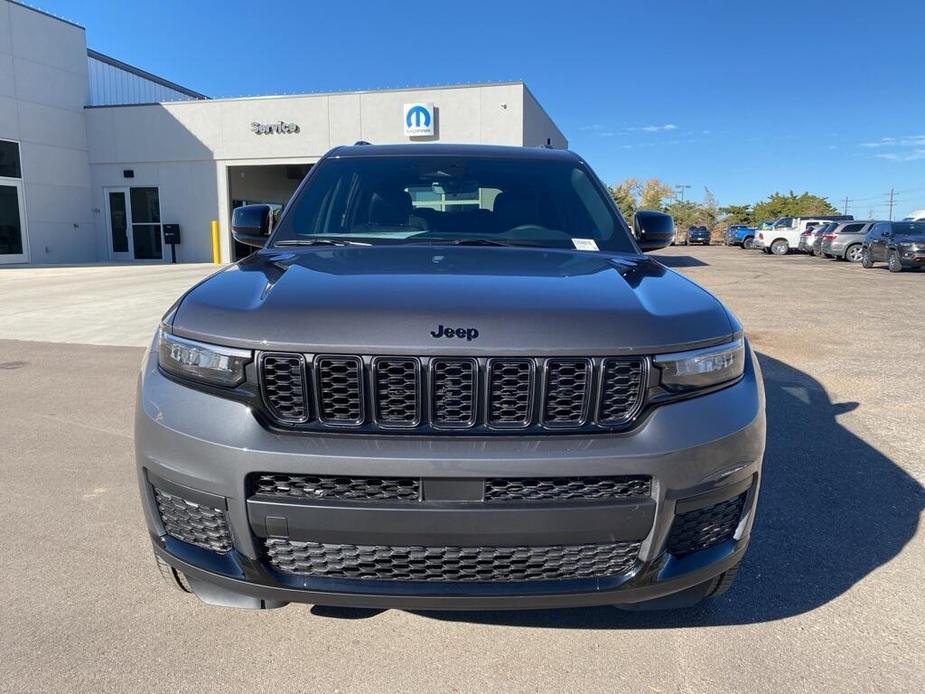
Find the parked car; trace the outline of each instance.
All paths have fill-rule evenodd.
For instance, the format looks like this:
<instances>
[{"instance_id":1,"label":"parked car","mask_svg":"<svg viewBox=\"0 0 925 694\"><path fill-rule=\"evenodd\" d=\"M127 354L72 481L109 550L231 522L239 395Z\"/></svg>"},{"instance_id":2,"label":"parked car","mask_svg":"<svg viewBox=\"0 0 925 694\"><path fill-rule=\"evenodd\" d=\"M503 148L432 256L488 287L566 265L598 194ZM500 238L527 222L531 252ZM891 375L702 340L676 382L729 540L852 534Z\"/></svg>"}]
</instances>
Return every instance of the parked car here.
<instances>
[{"instance_id":1,"label":"parked car","mask_svg":"<svg viewBox=\"0 0 925 694\"><path fill-rule=\"evenodd\" d=\"M695 244L710 245L711 237L711 233L706 226L690 226L688 230L684 245L691 245Z\"/></svg>"},{"instance_id":2,"label":"parked car","mask_svg":"<svg viewBox=\"0 0 925 694\"><path fill-rule=\"evenodd\" d=\"M828 222L813 228L806 252L818 257L823 257L822 244L825 235L831 232L838 226L839 222Z\"/></svg>"},{"instance_id":3,"label":"parked car","mask_svg":"<svg viewBox=\"0 0 925 694\"><path fill-rule=\"evenodd\" d=\"M815 235L822 229L827 227L832 222L820 222L816 223L807 224L805 230L801 233L797 249L798 252L812 254L813 252L813 244L815 239Z\"/></svg>"},{"instance_id":4,"label":"parked car","mask_svg":"<svg viewBox=\"0 0 925 694\"><path fill-rule=\"evenodd\" d=\"M862 256L862 244L865 236L875 222L871 221L840 222L831 230L826 232L822 238L821 252L823 256L849 261L853 263L861 262Z\"/></svg>"},{"instance_id":5,"label":"parked car","mask_svg":"<svg viewBox=\"0 0 925 694\"><path fill-rule=\"evenodd\" d=\"M780 255L785 255L791 251L798 249L801 236L808 226L813 227L831 221L848 221L854 218L849 215L838 215L802 218L796 217L782 217L775 221L769 230L759 231L755 244L766 253Z\"/></svg>"},{"instance_id":6,"label":"parked car","mask_svg":"<svg viewBox=\"0 0 925 694\"><path fill-rule=\"evenodd\" d=\"M756 231L755 227L750 227L746 225L732 225L727 229L726 236L726 245L740 246L747 249L752 247Z\"/></svg>"},{"instance_id":7,"label":"parked car","mask_svg":"<svg viewBox=\"0 0 925 694\"><path fill-rule=\"evenodd\" d=\"M915 210L908 215L909 216L904 217L902 221L921 221L925 220L925 209L918 209L920 210Z\"/></svg>"},{"instance_id":8,"label":"parked car","mask_svg":"<svg viewBox=\"0 0 925 694\"><path fill-rule=\"evenodd\" d=\"M609 195L583 159L566 150L472 145L363 145L336 148L315 163L270 234L268 205L243 206L233 211L232 234L258 251L190 288L166 313L141 366L133 436L144 517L163 577L212 604L263 609L297 601L326 605L412 609L508 609L589 605L685 606L726 591L749 544L760 483L766 424L759 364L737 319L712 294L643 253L668 245L675 230L669 215L639 210L630 231ZM433 210L433 198L447 194L476 201L469 209Z\"/></svg>"},{"instance_id":9,"label":"parked car","mask_svg":"<svg viewBox=\"0 0 925 694\"><path fill-rule=\"evenodd\" d=\"M925 222L883 221L875 223L865 237L862 247L862 266L869 269L877 262L886 262L891 272L899 272L911 268L922 268L925 263Z\"/></svg>"}]
</instances>

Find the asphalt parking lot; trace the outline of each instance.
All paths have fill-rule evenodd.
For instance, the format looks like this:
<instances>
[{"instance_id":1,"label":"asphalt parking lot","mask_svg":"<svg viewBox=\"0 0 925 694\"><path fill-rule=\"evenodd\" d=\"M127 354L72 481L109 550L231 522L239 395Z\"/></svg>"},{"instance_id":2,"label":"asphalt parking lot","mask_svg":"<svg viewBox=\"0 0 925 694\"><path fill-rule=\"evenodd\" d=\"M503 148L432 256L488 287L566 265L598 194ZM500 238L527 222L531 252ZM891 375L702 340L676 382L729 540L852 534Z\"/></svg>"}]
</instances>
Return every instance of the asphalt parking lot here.
<instances>
[{"instance_id":1,"label":"asphalt parking lot","mask_svg":"<svg viewBox=\"0 0 925 694\"><path fill-rule=\"evenodd\" d=\"M135 380L143 348L161 312L190 284L212 271L209 266L0 270L0 496L0 691L332 691L622 691L682 692L925 691L925 544L919 524L925 501L925 383L920 372L925 360L925 273L891 273L803 256L774 257L726 247L677 248L656 254L662 261L710 289L740 317L761 357L768 399L769 438L758 521L742 571L730 592L709 605L675 613L629 613L607 608L511 613L426 613L328 610L300 604L261 613L211 608L164 586L155 567L139 510L131 437Z\"/></svg>"}]
</instances>

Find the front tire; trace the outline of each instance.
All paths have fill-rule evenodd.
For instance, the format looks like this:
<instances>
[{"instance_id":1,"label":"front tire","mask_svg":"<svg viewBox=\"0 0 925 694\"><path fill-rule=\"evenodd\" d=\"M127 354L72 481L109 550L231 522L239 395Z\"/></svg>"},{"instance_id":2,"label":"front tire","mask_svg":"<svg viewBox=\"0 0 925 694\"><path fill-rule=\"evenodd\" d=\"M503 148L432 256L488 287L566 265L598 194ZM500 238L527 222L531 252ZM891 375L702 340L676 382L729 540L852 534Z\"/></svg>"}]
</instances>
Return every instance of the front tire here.
<instances>
[{"instance_id":1,"label":"front tire","mask_svg":"<svg viewBox=\"0 0 925 694\"><path fill-rule=\"evenodd\" d=\"M749 250L754 247L754 237L746 237L742 243L742 247Z\"/></svg>"},{"instance_id":2,"label":"front tire","mask_svg":"<svg viewBox=\"0 0 925 694\"><path fill-rule=\"evenodd\" d=\"M863 251L860 244L854 244L846 249L843 258L852 263L857 263L862 261Z\"/></svg>"},{"instance_id":3,"label":"front tire","mask_svg":"<svg viewBox=\"0 0 925 694\"><path fill-rule=\"evenodd\" d=\"M782 256L787 254L790 251L789 244L785 239L779 239L774 241L771 245L771 253Z\"/></svg>"},{"instance_id":4,"label":"front tire","mask_svg":"<svg viewBox=\"0 0 925 694\"><path fill-rule=\"evenodd\" d=\"M642 602L616 606L620 609L627 611L653 611L690 608L712 598L718 597L727 592L734 582L740 567L741 562L731 567L721 574L702 583L675 594Z\"/></svg>"},{"instance_id":5,"label":"front tire","mask_svg":"<svg viewBox=\"0 0 925 694\"><path fill-rule=\"evenodd\" d=\"M903 268L901 260L898 252L894 250L890 252L888 259L888 268L890 272L897 273L902 272Z\"/></svg>"},{"instance_id":6,"label":"front tire","mask_svg":"<svg viewBox=\"0 0 925 694\"><path fill-rule=\"evenodd\" d=\"M873 267L873 261L869 249L863 249L862 252L861 263L863 268L869 269Z\"/></svg>"}]
</instances>

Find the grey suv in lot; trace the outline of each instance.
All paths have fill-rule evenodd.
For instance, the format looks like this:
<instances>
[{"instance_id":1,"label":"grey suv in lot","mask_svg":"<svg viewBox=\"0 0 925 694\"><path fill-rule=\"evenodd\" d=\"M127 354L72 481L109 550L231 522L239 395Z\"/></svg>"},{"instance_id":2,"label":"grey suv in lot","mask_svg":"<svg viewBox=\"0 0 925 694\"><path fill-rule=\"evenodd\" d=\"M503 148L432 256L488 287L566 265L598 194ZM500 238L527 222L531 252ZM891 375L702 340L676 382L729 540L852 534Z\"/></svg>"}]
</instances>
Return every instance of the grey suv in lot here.
<instances>
[{"instance_id":1,"label":"grey suv in lot","mask_svg":"<svg viewBox=\"0 0 925 694\"><path fill-rule=\"evenodd\" d=\"M862 261L862 246L865 236L875 221L853 221L839 223L832 229L828 231L822 236L821 251L822 255L857 263Z\"/></svg>"},{"instance_id":2,"label":"grey suv in lot","mask_svg":"<svg viewBox=\"0 0 925 694\"><path fill-rule=\"evenodd\" d=\"M640 211L630 231L601 182L578 155L547 149L436 145L360 146L335 148L313 167L271 231L268 206L246 206L234 212L234 237L261 249L189 290L165 315L141 368L135 424L136 459L144 512L158 564L170 582L212 604L266 609L290 602L416 609L506 609L586 605L685 606L728 589L746 550L755 514L765 440L764 394L757 360L736 318L710 293L642 253L670 244L675 229L666 214Z\"/></svg>"}]
</instances>

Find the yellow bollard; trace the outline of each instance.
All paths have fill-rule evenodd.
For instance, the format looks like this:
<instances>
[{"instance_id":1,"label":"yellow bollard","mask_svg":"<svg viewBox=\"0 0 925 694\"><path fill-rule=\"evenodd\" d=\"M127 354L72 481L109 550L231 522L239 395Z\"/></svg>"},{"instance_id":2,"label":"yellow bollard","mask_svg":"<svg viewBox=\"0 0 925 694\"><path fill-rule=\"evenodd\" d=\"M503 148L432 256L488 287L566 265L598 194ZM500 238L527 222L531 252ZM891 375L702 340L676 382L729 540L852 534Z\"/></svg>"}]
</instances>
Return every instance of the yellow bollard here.
<instances>
[{"instance_id":1,"label":"yellow bollard","mask_svg":"<svg viewBox=\"0 0 925 694\"><path fill-rule=\"evenodd\" d=\"M219 265L221 261L220 256L219 221L216 220L211 220L212 249L213 263Z\"/></svg>"}]
</instances>

